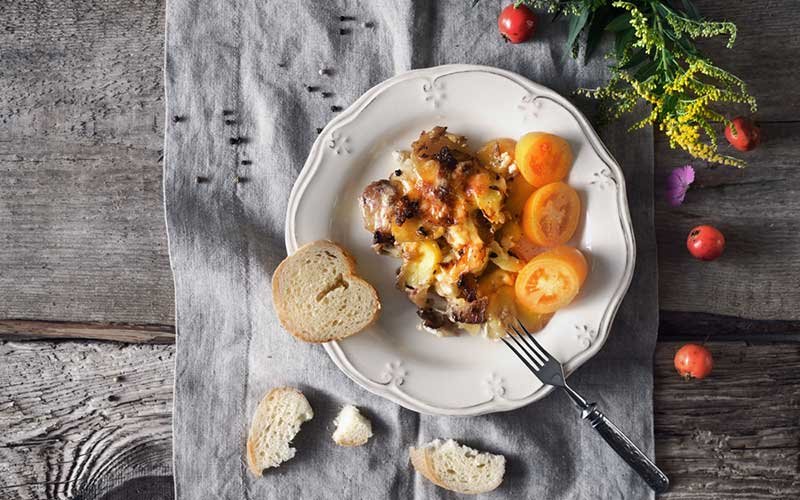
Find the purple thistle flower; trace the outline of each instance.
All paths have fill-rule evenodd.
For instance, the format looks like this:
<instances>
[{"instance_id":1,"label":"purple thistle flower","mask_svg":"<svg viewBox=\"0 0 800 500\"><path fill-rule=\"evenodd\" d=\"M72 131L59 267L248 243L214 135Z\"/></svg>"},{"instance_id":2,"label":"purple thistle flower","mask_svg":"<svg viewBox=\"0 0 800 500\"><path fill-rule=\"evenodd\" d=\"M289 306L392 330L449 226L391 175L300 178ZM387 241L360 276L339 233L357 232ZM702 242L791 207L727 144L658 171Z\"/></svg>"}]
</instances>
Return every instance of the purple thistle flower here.
<instances>
[{"instance_id":1,"label":"purple thistle flower","mask_svg":"<svg viewBox=\"0 0 800 500\"><path fill-rule=\"evenodd\" d=\"M686 192L695 179L695 171L690 164L685 166L673 169L667 179L666 186L666 198L668 203L672 206L680 206L684 200Z\"/></svg>"}]
</instances>

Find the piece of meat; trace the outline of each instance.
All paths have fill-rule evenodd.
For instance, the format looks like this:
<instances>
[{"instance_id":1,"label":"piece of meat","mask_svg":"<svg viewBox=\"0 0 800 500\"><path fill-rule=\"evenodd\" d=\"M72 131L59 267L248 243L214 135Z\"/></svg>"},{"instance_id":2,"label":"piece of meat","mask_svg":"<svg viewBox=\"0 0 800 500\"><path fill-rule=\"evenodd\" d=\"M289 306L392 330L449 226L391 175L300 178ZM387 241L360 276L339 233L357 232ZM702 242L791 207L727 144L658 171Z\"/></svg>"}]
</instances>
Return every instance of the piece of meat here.
<instances>
[{"instance_id":1,"label":"piece of meat","mask_svg":"<svg viewBox=\"0 0 800 500\"><path fill-rule=\"evenodd\" d=\"M474 302L478 297L478 283L475 275L471 273L465 273L460 275L457 284L459 291L459 296L469 302Z\"/></svg>"},{"instance_id":2,"label":"piece of meat","mask_svg":"<svg viewBox=\"0 0 800 500\"><path fill-rule=\"evenodd\" d=\"M418 215L419 211L419 202L411 199L406 196L402 196L395 204L394 209L394 215L395 221L398 225L402 225L405 221Z\"/></svg>"},{"instance_id":3,"label":"piece of meat","mask_svg":"<svg viewBox=\"0 0 800 500\"><path fill-rule=\"evenodd\" d=\"M371 182L364 190L360 198L360 205L364 227L371 233L381 232L391 234L391 225L394 212L394 206L397 200L398 193L395 187L386 179Z\"/></svg>"},{"instance_id":4,"label":"piece of meat","mask_svg":"<svg viewBox=\"0 0 800 500\"><path fill-rule=\"evenodd\" d=\"M470 324L479 324L486 321L486 310L488 303L487 297L482 297L469 303L462 299L456 302L450 301L448 308L448 314L451 320L455 322Z\"/></svg>"},{"instance_id":5,"label":"piece of meat","mask_svg":"<svg viewBox=\"0 0 800 500\"><path fill-rule=\"evenodd\" d=\"M449 203L451 202L450 194L446 184L446 179L441 179L439 185L424 185L420 191L419 215L422 219L432 225L439 226L446 226L451 220Z\"/></svg>"},{"instance_id":6,"label":"piece of meat","mask_svg":"<svg viewBox=\"0 0 800 500\"><path fill-rule=\"evenodd\" d=\"M393 246L395 243L395 239L393 235L389 232L378 230L373 233L373 245L380 246L380 247L387 246Z\"/></svg>"},{"instance_id":7,"label":"piece of meat","mask_svg":"<svg viewBox=\"0 0 800 500\"><path fill-rule=\"evenodd\" d=\"M453 326L447 316L429 307L425 308L417 309L417 314L423 321L423 325L424 327L436 330L446 326Z\"/></svg>"}]
</instances>

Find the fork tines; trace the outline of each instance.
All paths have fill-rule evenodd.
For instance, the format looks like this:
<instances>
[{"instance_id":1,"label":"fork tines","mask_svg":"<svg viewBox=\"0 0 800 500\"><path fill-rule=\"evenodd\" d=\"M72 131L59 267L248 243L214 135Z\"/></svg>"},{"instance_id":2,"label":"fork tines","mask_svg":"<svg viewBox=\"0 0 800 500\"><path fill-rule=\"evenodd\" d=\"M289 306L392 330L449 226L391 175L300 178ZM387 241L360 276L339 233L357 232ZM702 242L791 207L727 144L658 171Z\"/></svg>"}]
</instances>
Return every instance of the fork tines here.
<instances>
[{"instance_id":1,"label":"fork tines","mask_svg":"<svg viewBox=\"0 0 800 500\"><path fill-rule=\"evenodd\" d=\"M500 338L530 370L537 372L551 359L547 352L538 342L519 320L516 321L523 333L513 325L509 325L507 330L508 338L512 339L516 347L504 337Z\"/></svg>"}]
</instances>

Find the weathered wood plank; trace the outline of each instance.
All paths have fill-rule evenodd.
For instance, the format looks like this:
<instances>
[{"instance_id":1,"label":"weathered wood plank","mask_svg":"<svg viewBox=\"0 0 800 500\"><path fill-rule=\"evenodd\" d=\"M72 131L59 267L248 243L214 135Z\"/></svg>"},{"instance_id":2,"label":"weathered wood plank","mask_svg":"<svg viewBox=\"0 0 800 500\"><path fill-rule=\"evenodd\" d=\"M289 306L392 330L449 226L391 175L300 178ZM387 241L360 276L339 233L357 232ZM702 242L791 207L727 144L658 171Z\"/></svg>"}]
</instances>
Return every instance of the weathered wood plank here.
<instances>
[{"instance_id":1,"label":"weathered wood plank","mask_svg":"<svg viewBox=\"0 0 800 500\"><path fill-rule=\"evenodd\" d=\"M0 320L0 339L13 340L31 340L54 339L63 340L78 339L105 340L130 343L148 343L159 344L174 343L175 339L174 327L170 325L143 325L108 323L75 323L20 320Z\"/></svg>"},{"instance_id":2,"label":"weathered wood plank","mask_svg":"<svg viewBox=\"0 0 800 500\"><path fill-rule=\"evenodd\" d=\"M46 499L76 498L87 492L101 493L115 486L114 482L142 476L163 476L171 474L171 420L174 346L122 345L107 343L58 343L0 342L0 429L0 497L7 499ZM100 498L86 494L86 498Z\"/></svg>"},{"instance_id":3,"label":"weathered wood plank","mask_svg":"<svg viewBox=\"0 0 800 500\"><path fill-rule=\"evenodd\" d=\"M172 280L167 257L162 204L160 151L163 143L163 87L162 82L164 10L163 0L114 0L100 3L78 0L61 2L2 2L0 17L0 171L0 318L11 318L65 321L108 321L164 324L173 322Z\"/></svg>"},{"instance_id":4,"label":"weathered wood plank","mask_svg":"<svg viewBox=\"0 0 800 500\"><path fill-rule=\"evenodd\" d=\"M673 341L749 341L800 342L800 320L753 320L736 317L692 312L666 311L661 310L659 318L659 338L662 342ZM170 325L144 325L109 323L71 323L22 320L0 320L0 340L101 340L131 343L149 343L160 344L173 343L175 339L174 327Z\"/></svg>"},{"instance_id":5,"label":"weathered wood plank","mask_svg":"<svg viewBox=\"0 0 800 500\"><path fill-rule=\"evenodd\" d=\"M686 382L677 376L672 365L672 356L680 344L660 344L656 350L654 412L657 456L660 464L672 479L672 491L662 498L691 500L742 499L754 500L800 498L800 373L797 369L800 358L800 344L750 345L743 343L708 343L716 362L712 376L706 380Z\"/></svg>"},{"instance_id":6,"label":"weathered wood plank","mask_svg":"<svg viewBox=\"0 0 800 500\"><path fill-rule=\"evenodd\" d=\"M710 58L719 66L742 78L748 84L748 90L757 98L759 106L758 119L768 121L795 121L800 119L800 94L795 90L800 70L795 62L800 58L800 38L796 36L797 24L797 2L793 0L764 0L753 2L729 2L721 0L694 0L702 15L709 19L734 22L738 28L737 38L733 49L726 49L726 41L723 37L699 41L699 45Z\"/></svg>"},{"instance_id":7,"label":"weathered wood plank","mask_svg":"<svg viewBox=\"0 0 800 500\"><path fill-rule=\"evenodd\" d=\"M28 343L0 342L0 428L0 497L11 499L67 498L89 488L102 493L120 479L168 474L171 461L170 445L174 345L120 345L108 343L46 342ZM656 351L655 388L655 426L657 459L672 478L673 488L665 499L708 500L800 498L800 356L800 344L770 344L748 345L742 342L710 342L716 365L711 379L687 382L677 376L671 362L678 343L661 343Z\"/></svg>"},{"instance_id":8,"label":"weathered wood plank","mask_svg":"<svg viewBox=\"0 0 800 500\"><path fill-rule=\"evenodd\" d=\"M172 284L167 260L161 203L159 152L162 143L163 103L162 92L163 0L93 2L76 0L50 3L16 1L3 3L0 30L0 87L0 250L0 318L168 324L172 322ZM696 310L763 318L797 318L796 295L783 296L797 270L792 250L798 248L793 222L782 220L796 194L791 159L798 157L792 139L797 126L773 124L766 128L767 141L762 150L751 155L751 167L741 174L716 173L715 195L704 196L707 201L684 212L658 212L663 304L669 310ZM737 4L735 9L718 0L698 1L707 16L737 21L740 31L735 50L728 50L711 41L708 54L747 80L762 106L758 116L767 121L799 120L800 94L794 91L800 68L790 62L800 57L800 39L794 36L795 3L787 0ZM702 214L728 221L741 194L758 211L745 219L747 243L739 252L733 242L728 257L744 253L749 272L764 272L764 283L775 283L752 294L756 302L766 299L764 307L747 306L747 283L731 270L715 290L734 290L720 295L709 292L718 273L708 274L709 268L683 263L680 243L687 226ZM657 147L658 165L663 169L687 162L685 154L670 153L662 142ZM767 243L756 250L756 228L761 224ZM732 257L720 262L719 268L736 266ZM716 201L724 199L725 211L714 212ZM754 192L760 190L769 196L757 201ZM782 263L790 265L782 275L778 269ZM755 259L755 251L769 256Z\"/></svg>"},{"instance_id":9,"label":"weathered wood plank","mask_svg":"<svg viewBox=\"0 0 800 500\"><path fill-rule=\"evenodd\" d=\"M663 310L693 311L760 319L800 320L800 289L796 278L800 273L800 198L798 194L800 163L796 138L800 128L800 94L794 90L800 73L798 65L789 63L800 58L800 38L793 36L796 3L787 1L739 3L734 9L729 3L716 0L697 0L701 12L709 18L730 20L737 24L739 31L735 49L726 49L721 39L702 43L708 55L721 66L742 77L758 100L760 109L756 117L763 122L764 144L754 152L743 154L751 166L743 170L720 167L709 169L682 152L671 150L662 136L656 136L656 186L660 187L671 169L689 163L698 168L697 180L682 208L669 208L660 196L656 204L656 227L659 246L660 305ZM726 255L715 263L701 263L690 258L683 244L690 228L701 223L711 223L723 230L729 240ZM720 134L724 150L737 155L741 154L730 148Z\"/></svg>"},{"instance_id":10,"label":"weathered wood plank","mask_svg":"<svg viewBox=\"0 0 800 500\"><path fill-rule=\"evenodd\" d=\"M656 142L656 222L659 258L660 305L663 310L694 311L759 319L800 320L800 283L800 152L796 138L800 133L800 122L763 124L765 143L758 149L746 155L751 165L745 169L722 167L708 168L700 162L693 162L697 175L683 205L677 208L668 207L663 196L664 181L672 168L688 163L688 157L671 151L662 139ZM708 223L716 226L726 235L727 245L725 254L715 262L703 262L692 259L685 247L685 240L692 226Z\"/></svg>"}]
</instances>

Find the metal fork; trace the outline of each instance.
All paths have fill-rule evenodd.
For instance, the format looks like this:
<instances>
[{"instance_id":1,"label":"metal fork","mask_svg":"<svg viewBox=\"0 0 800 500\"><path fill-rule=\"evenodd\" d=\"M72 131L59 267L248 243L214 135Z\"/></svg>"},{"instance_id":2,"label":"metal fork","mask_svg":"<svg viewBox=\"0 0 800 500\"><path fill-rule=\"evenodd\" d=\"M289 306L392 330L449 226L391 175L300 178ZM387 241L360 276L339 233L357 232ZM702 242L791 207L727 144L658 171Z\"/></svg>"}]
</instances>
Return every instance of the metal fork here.
<instances>
[{"instance_id":1,"label":"metal fork","mask_svg":"<svg viewBox=\"0 0 800 500\"><path fill-rule=\"evenodd\" d=\"M551 356L518 320L519 329L512 325L506 330L511 341L504 338L500 338L534 374L542 383L563 389L580 410L582 418L588 421L591 425L616 452L623 459L640 475L655 492L663 494L669 487L669 479L642 451L597 408L595 403L588 402L566 383L563 368L560 362Z\"/></svg>"}]
</instances>

